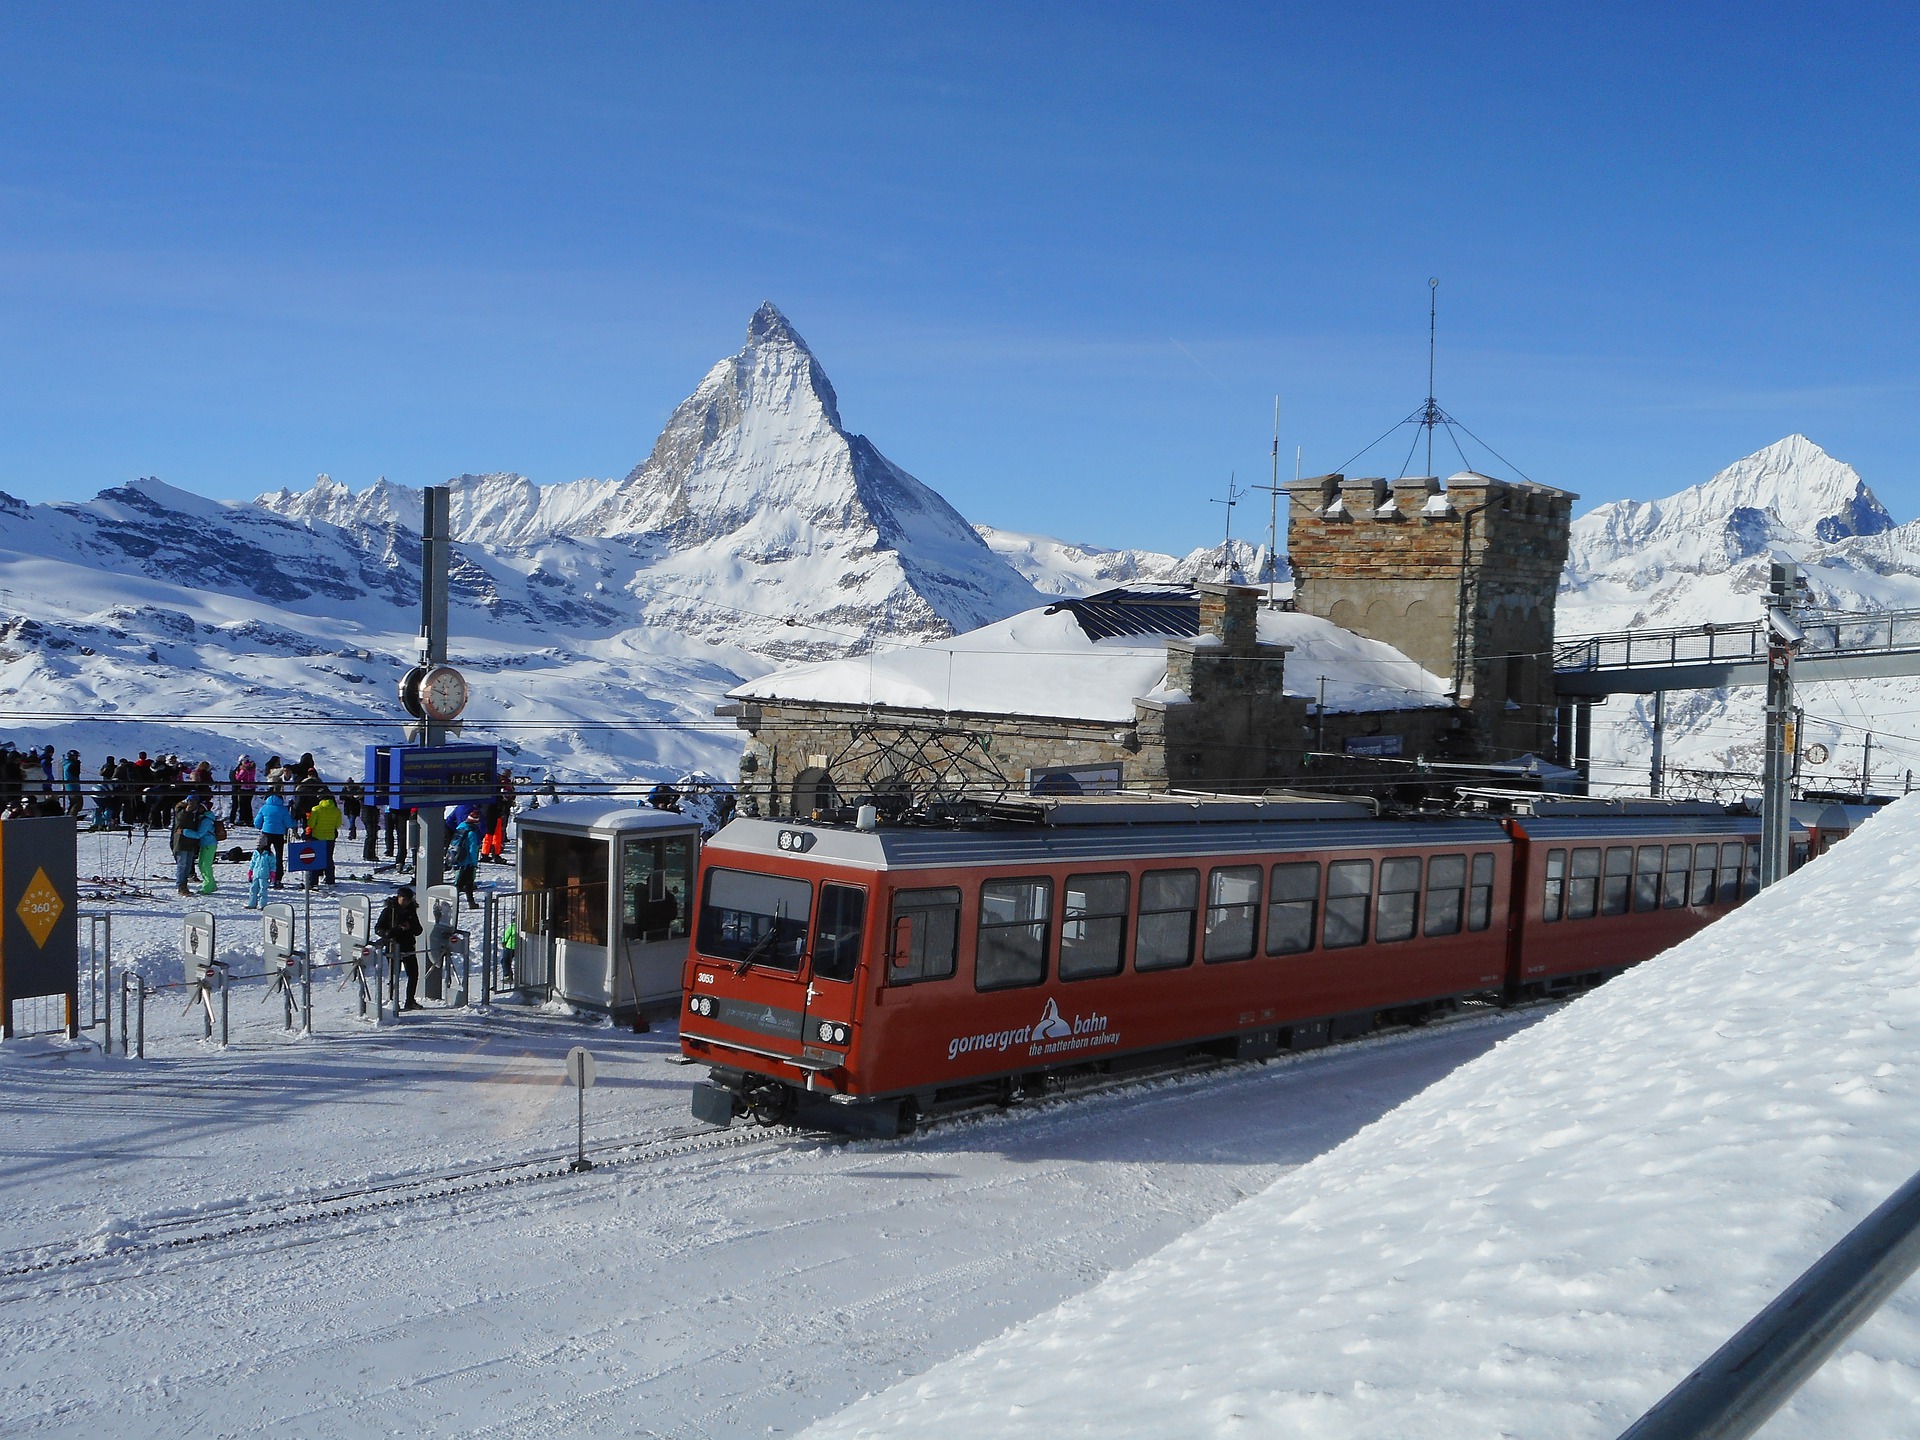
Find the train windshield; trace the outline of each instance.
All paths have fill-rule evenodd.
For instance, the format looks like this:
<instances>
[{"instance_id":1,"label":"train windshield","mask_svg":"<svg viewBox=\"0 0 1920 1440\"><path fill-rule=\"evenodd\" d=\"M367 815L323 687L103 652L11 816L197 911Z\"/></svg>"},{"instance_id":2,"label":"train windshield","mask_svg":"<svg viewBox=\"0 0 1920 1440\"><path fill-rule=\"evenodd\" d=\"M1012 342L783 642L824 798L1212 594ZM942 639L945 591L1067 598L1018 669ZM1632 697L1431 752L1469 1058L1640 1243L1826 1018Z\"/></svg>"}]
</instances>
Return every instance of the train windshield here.
<instances>
[{"instance_id":1,"label":"train windshield","mask_svg":"<svg viewBox=\"0 0 1920 1440\"><path fill-rule=\"evenodd\" d=\"M806 881L716 867L707 873L696 944L701 953L736 963L797 973L804 953L813 889Z\"/></svg>"}]
</instances>

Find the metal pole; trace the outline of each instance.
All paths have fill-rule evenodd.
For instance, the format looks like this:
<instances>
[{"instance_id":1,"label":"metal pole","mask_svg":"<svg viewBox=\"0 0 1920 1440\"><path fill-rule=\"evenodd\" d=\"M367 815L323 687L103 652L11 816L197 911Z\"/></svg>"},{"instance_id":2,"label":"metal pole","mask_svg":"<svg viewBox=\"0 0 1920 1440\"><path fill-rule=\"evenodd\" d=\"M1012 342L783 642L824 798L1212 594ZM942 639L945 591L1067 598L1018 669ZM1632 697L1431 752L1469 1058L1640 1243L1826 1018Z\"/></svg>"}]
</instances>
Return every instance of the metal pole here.
<instances>
[{"instance_id":1,"label":"metal pole","mask_svg":"<svg viewBox=\"0 0 1920 1440\"><path fill-rule=\"evenodd\" d=\"M1920 1175L1914 1176L1800 1276L1750 1322L1620 1436L1620 1440L1740 1440L1755 1433L1827 1359L1920 1265Z\"/></svg>"},{"instance_id":2,"label":"metal pole","mask_svg":"<svg viewBox=\"0 0 1920 1440\"><path fill-rule=\"evenodd\" d=\"M1655 691L1653 698L1652 725L1652 747L1650 785L1650 796L1657 798L1663 794L1664 743L1665 715L1665 691Z\"/></svg>"},{"instance_id":3,"label":"metal pole","mask_svg":"<svg viewBox=\"0 0 1920 1440\"><path fill-rule=\"evenodd\" d=\"M1765 739L1761 825L1762 834L1760 883L1763 889L1785 878L1790 868L1791 742L1789 738L1794 707L1791 667L1793 648L1789 640L1777 634L1770 618L1764 623L1768 639L1768 670L1765 713ZM1797 565L1776 561L1771 567L1767 605L1791 616L1797 600Z\"/></svg>"},{"instance_id":4,"label":"metal pole","mask_svg":"<svg viewBox=\"0 0 1920 1440\"><path fill-rule=\"evenodd\" d=\"M311 1036L313 1032L312 1001L312 969L311 950L303 957L302 976L304 1023L304 1033Z\"/></svg>"},{"instance_id":5,"label":"metal pole","mask_svg":"<svg viewBox=\"0 0 1920 1440\"><path fill-rule=\"evenodd\" d=\"M144 976L136 976L137 1015L136 1050L137 1058L145 1059L144 1044L144 1013L147 988Z\"/></svg>"},{"instance_id":6,"label":"metal pole","mask_svg":"<svg viewBox=\"0 0 1920 1440\"><path fill-rule=\"evenodd\" d=\"M230 1042L229 1016L230 1012L230 987L227 976L223 969L222 973L221 996L221 1044L224 1049Z\"/></svg>"},{"instance_id":7,"label":"metal pole","mask_svg":"<svg viewBox=\"0 0 1920 1440\"><path fill-rule=\"evenodd\" d=\"M422 543L422 661L431 668L447 660L449 619L450 489L446 486L429 486L424 491ZM423 896L426 888L442 883L445 842L444 809L436 803L421 808L418 815L421 825L421 852L414 872ZM424 746L440 745L445 739L445 727L423 715L421 722L421 739Z\"/></svg>"},{"instance_id":8,"label":"metal pole","mask_svg":"<svg viewBox=\"0 0 1920 1440\"><path fill-rule=\"evenodd\" d=\"M1870 731L1865 734L1863 745L1863 758L1861 784L1861 804L1867 803L1870 791L1872 736Z\"/></svg>"},{"instance_id":9,"label":"metal pole","mask_svg":"<svg viewBox=\"0 0 1920 1440\"><path fill-rule=\"evenodd\" d=\"M129 1033L129 1006L127 996L128 985L133 977L131 972L125 972L123 976L120 994L120 1012L121 1052L123 1057L131 1054L128 1043ZM111 1053L111 1027L109 1023L109 1053Z\"/></svg>"}]
</instances>

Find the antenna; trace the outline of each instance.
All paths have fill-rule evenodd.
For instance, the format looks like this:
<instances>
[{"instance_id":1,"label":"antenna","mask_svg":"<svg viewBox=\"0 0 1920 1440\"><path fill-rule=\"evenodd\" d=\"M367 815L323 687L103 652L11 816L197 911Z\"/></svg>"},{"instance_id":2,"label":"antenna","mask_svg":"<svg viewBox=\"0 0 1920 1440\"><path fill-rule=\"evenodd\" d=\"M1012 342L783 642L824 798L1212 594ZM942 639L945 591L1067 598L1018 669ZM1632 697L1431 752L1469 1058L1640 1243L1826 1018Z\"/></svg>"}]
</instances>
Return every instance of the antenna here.
<instances>
[{"instance_id":1,"label":"antenna","mask_svg":"<svg viewBox=\"0 0 1920 1440\"><path fill-rule=\"evenodd\" d=\"M1274 435L1272 447L1272 478L1269 486L1252 488L1268 491L1270 498L1269 544L1266 565L1268 580L1268 606L1271 610L1275 604L1275 586L1277 582L1277 500L1281 488L1279 482L1279 438L1280 398L1276 396L1274 404Z\"/></svg>"},{"instance_id":2,"label":"antenna","mask_svg":"<svg viewBox=\"0 0 1920 1440\"><path fill-rule=\"evenodd\" d=\"M1220 503L1226 507L1226 517L1225 538L1223 544L1223 575L1230 579L1233 567L1231 544L1231 536L1232 510L1246 491L1236 487L1235 480L1237 472L1230 472L1229 486L1225 499L1212 499L1209 503Z\"/></svg>"},{"instance_id":3,"label":"antenna","mask_svg":"<svg viewBox=\"0 0 1920 1440\"><path fill-rule=\"evenodd\" d=\"M1429 477L1434 473L1432 455L1434 425L1442 421L1435 397L1435 363L1437 320L1437 299L1438 277L1430 277L1429 378L1428 394L1422 417L1422 423L1426 433L1426 473Z\"/></svg>"}]
</instances>

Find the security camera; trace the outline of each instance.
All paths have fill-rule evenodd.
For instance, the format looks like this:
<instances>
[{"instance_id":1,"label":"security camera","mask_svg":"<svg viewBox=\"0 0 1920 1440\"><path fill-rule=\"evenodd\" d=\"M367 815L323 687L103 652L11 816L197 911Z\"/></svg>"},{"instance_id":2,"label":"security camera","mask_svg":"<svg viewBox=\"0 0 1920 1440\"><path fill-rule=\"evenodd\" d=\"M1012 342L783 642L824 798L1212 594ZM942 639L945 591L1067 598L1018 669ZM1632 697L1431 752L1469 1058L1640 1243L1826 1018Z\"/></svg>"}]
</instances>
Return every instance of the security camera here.
<instances>
[{"instance_id":1,"label":"security camera","mask_svg":"<svg viewBox=\"0 0 1920 1440\"><path fill-rule=\"evenodd\" d=\"M1777 608L1769 607L1767 614L1767 620L1770 632L1779 641L1789 646L1798 646L1804 641L1804 633L1797 623L1785 612Z\"/></svg>"}]
</instances>

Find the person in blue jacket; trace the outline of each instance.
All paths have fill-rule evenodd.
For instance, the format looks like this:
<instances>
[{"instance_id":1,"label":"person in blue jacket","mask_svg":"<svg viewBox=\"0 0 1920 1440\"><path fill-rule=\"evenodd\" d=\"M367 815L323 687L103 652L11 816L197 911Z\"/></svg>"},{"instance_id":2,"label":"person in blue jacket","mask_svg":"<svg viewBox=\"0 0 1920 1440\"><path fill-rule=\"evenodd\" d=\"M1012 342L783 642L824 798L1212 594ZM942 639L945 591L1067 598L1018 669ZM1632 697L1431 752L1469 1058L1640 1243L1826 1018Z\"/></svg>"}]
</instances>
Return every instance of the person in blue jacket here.
<instances>
[{"instance_id":1,"label":"person in blue jacket","mask_svg":"<svg viewBox=\"0 0 1920 1440\"><path fill-rule=\"evenodd\" d=\"M475 889L481 845L481 816L477 810L472 810L455 831L452 845L454 862L457 868L457 889L469 905L477 906Z\"/></svg>"},{"instance_id":2,"label":"person in blue jacket","mask_svg":"<svg viewBox=\"0 0 1920 1440\"><path fill-rule=\"evenodd\" d=\"M293 823L291 811L282 795L275 790L269 794L256 813L256 824L262 838L269 842L275 862L273 888L284 888L285 856L287 837Z\"/></svg>"}]
</instances>

